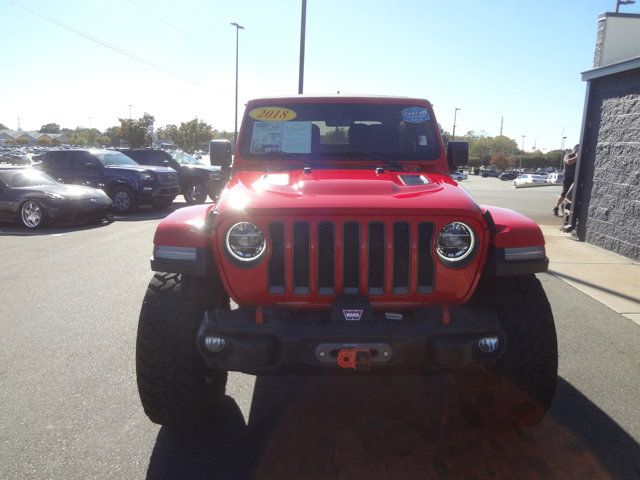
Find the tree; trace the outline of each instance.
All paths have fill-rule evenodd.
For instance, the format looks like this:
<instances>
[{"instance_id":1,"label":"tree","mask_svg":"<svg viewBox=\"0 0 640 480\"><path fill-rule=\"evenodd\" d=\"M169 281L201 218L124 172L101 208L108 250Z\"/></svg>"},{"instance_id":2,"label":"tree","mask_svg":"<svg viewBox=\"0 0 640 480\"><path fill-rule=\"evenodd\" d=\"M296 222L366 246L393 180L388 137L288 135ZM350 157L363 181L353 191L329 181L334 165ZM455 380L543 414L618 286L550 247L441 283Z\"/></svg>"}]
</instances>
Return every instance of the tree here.
<instances>
[{"instance_id":1,"label":"tree","mask_svg":"<svg viewBox=\"0 0 640 480\"><path fill-rule=\"evenodd\" d=\"M125 119L119 118L120 123L119 132L119 137L123 140L127 142L130 148L137 148L150 146L152 142L151 134L155 118L146 112L142 117L136 120L132 119Z\"/></svg>"},{"instance_id":2,"label":"tree","mask_svg":"<svg viewBox=\"0 0 640 480\"><path fill-rule=\"evenodd\" d=\"M8 126L7 128L4 124L0 123L0 130L8 130Z\"/></svg>"},{"instance_id":3,"label":"tree","mask_svg":"<svg viewBox=\"0 0 640 480\"><path fill-rule=\"evenodd\" d=\"M61 132L61 126L56 123L50 123L48 124L42 125L39 131L41 133L51 133L56 134Z\"/></svg>"},{"instance_id":4,"label":"tree","mask_svg":"<svg viewBox=\"0 0 640 480\"><path fill-rule=\"evenodd\" d=\"M174 125L168 125L161 129L161 133L172 141L178 147L186 152L191 153L209 142L213 137L212 127L204 121L194 118L192 121L181 123L179 128Z\"/></svg>"},{"instance_id":5,"label":"tree","mask_svg":"<svg viewBox=\"0 0 640 480\"><path fill-rule=\"evenodd\" d=\"M113 146L119 146L120 144L120 127L118 126L113 126L108 128L107 128L104 133L105 136L109 138L109 144Z\"/></svg>"},{"instance_id":6,"label":"tree","mask_svg":"<svg viewBox=\"0 0 640 480\"><path fill-rule=\"evenodd\" d=\"M39 138L38 137L37 144L41 146L51 146L52 142L52 140L47 136L43 136Z\"/></svg>"}]
</instances>

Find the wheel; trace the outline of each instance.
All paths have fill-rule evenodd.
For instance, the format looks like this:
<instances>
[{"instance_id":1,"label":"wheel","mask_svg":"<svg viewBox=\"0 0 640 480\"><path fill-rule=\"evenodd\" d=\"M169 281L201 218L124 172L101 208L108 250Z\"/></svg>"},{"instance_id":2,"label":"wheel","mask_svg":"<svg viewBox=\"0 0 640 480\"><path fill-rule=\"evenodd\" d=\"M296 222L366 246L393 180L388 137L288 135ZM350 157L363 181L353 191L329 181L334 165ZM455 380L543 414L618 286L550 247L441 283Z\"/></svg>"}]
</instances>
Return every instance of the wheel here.
<instances>
[{"instance_id":1,"label":"wheel","mask_svg":"<svg viewBox=\"0 0 640 480\"><path fill-rule=\"evenodd\" d=\"M174 197L170 197L166 198L162 198L154 200L153 200L151 204L153 208L159 210L163 210L169 208L172 204L174 200Z\"/></svg>"},{"instance_id":2,"label":"wheel","mask_svg":"<svg viewBox=\"0 0 640 480\"><path fill-rule=\"evenodd\" d=\"M28 200L23 203L20 209L20 220L23 226L29 229L36 229L41 227L44 225L46 216L44 208L36 201L32 200Z\"/></svg>"},{"instance_id":3,"label":"wheel","mask_svg":"<svg viewBox=\"0 0 640 480\"><path fill-rule=\"evenodd\" d=\"M136 350L136 367L138 390L145 413L156 424L184 428L201 427L215 418L215 408L224 397L227 378L227 371L214 371L207 369L196 348L195 338L206 308L229 308L229 301L226 294L219 294L221 286L207 278L165 273L157 273L151 281L144 299L139 319Z\"/></svg>"},{"instance_id":4,"label":"wheel","mask_svg":"<svg viewBox=\"0 0 640 480\"><path fill-rule=\"evenodd\" d=\"M183 195L185 199L187 204L199 204L204 203L206 199L208 194L206 186L200 182L189 183L183 190Z\"/></svg>"},{"instance_id":5,"label":"wheel","mask_svg":"<svg viewBox=\"0 0 640 480\"><path fill-rule=\"evenodd\" d=\"M111 193L111 198L114 204L115 212L122 213L129 213L134 212L137 208L137 200L132 190L128 187L124 186L120 186L113 189Z\"/></svg>"},{"instance_id":6,"label":"wheel","mask_svg":"<svg viewBox=\"0 0 640 480\"><path fill-rule=\"evenodd\" d=\"M492 385L495 398L491 410L491 421L496 425L523 427L530 426L540 422L550 409L556 388L558 361L557 340L553 315L545 293L539 280L533 274L528 275L505 277L486 277L482 279L476 292L476 296L486 307L496 309L501 326L506 336L506 348L499 360L494 371L498 376L496 384Z\"/></svg>"}]
</instances>

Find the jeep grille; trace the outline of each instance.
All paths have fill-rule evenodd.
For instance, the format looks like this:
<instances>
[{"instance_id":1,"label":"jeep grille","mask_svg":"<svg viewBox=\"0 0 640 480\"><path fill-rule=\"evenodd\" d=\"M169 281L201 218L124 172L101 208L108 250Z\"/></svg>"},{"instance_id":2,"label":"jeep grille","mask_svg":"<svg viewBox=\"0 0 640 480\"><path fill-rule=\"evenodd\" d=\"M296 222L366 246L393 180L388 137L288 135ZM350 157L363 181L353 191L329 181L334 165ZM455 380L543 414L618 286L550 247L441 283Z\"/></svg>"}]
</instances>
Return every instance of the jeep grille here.
<instances>
[{"instance_id":1,"label":"jeep grille","mask_svg":"<svg viewBox=\"0 0 640 480\"><path fill-rule=\"evenodd\" d=\"M268 229L271 246L271 254L268 267L268 291L273 294L284 294L289 288L293 294L301 295L310 294L314 288L319 295L349 294L360 294L373 296L386 294L403 295L412 293L427 294L433 291L434 268L431 247L433 224L426 222L385 222L381 221L361 222L349 221L341 223L319 222L315 224L301 221L292 223L289 230L283 222L270 223ZM317 262L312 262L312 255L317 255ZM291 257L289 262L286 257L288 251Z\"/></svg>"}]
</instances>

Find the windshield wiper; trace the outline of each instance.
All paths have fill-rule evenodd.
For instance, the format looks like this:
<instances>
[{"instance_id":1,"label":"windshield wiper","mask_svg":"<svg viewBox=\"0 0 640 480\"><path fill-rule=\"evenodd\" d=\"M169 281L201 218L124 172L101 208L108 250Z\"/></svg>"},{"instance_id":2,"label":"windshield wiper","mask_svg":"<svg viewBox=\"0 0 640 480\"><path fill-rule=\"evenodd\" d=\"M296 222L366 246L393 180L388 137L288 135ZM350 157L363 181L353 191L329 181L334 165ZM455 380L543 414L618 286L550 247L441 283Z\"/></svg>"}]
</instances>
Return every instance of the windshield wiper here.
<instances>
[{"instance_id":1,"label":"windshield wiper","mask_svg":"<svg viewBox=\"0 0 640 480\"><path fill-rule=\"evenodd\" d=\"M378 154L371 152L359 150L349 150L342 152L328 153L324 155L352 157L364 156L378 160L398 171L407 171L401 164L387 158Z\"/></svg>"}]
</instances>

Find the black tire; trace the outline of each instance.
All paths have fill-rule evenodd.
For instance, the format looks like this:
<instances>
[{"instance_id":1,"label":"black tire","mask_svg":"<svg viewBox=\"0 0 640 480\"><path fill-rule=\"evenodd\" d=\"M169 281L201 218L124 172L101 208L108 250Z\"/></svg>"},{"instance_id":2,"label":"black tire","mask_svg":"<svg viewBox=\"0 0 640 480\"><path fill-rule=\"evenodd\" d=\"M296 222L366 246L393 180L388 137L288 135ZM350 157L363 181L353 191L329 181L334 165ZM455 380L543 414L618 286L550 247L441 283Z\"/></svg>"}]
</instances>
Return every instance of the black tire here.
<instances>
[{"instance_id":1,"label":"black tire","mask_svg":"<svg viewBox=\"0 0 640 480\"><path fill-rule=\"evenodd\" d=\"M175 197L169 197L167 198L163 198L157 199L152 201L151 205L154 209L159 210L164 210L169 208L173 203Z\"/></svg>"},{"instance_id":2,"label":"black tire","mask_svg":"<svg viewBox=\"0 0 640 480\"><path fill-rule=\"evenodd\" d=\"M132 189L126 186L118 186L111 190L110 196L114 205L114 210L118 213L123 214L135 212L138 206L137 198Z\"/></svg>"},{"instance_id":3,"label":"black tire","mask_svg":"<svg viewBox=\"0 0 640 480\"><path fill-rule=\"evenodd\" d=\"M22 226L30 230L41 228L46 224L47 216L44 206L39 202L35 200L26 200L20 207L18 218Z\"/></svg>"},{"instance_id":4,"label":"black tire","mask_svg":"<svg viewBox=\"0 0 640 480\"><path fill-rule=\"evenodd\" d=\"M496 426L525 427L539 423L550 409L556 388L558 361L557 339L553 315L547 297L539 280L533 274L508 277L485 277L481 281L476 292L476 298L485 306L496 310L502 328L506 335L506 348L499 360L493 373L497 374L496 383L491 382L494 397L489 412L490 422Z\"/></svg>"},{"instance_id":5,"label":"black tire","mask_svg":"<svg viewBox=\"0 0 640 480\"><path fill-rule=\"evenodd\" d=\"M202 427L215 418L216 405L224 398L227 376L227 371L213 371L206 368L196 349L196 334L202 320L205 308L228 308L228 297L223 294L215 295L216 283L202 277L182 276L178 274L158 273L151 279L141 310L138 328L136 351L136 367L138 390L145 413L155 423L167 426L186 428Z\"/></svg>"},{"instance_id":6,"label":"black tire","mask_svg":"<svg viewBox=\"0 0 640 480\"><path fill-rule=\"evenodd\" d=\"M206 185L201 182L196 181L187 184L183 190L183 195L187 204L191 205L196 204L201 204L205 202L208 195L207 189Z\"/></svg>"}]
</instances>

